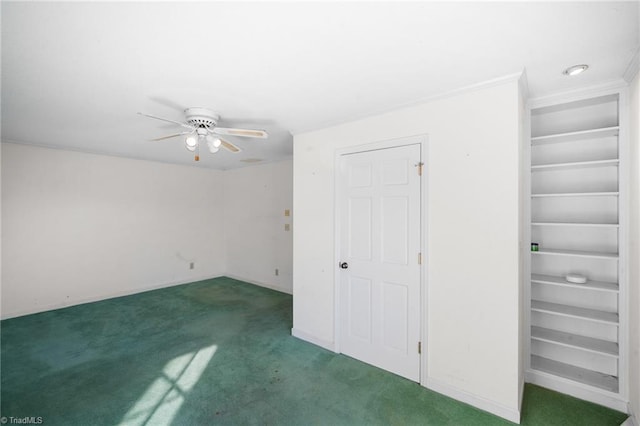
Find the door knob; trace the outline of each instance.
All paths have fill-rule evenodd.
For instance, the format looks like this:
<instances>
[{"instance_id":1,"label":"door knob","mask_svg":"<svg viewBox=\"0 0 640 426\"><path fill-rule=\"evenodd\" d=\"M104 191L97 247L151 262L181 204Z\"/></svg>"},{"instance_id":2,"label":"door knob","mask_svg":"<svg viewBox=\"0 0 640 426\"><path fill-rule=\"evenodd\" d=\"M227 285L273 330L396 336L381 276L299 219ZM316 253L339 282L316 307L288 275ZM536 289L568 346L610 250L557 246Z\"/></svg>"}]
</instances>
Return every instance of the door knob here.
<instances>
[{"instance_id":1,"label":"door knob","mask_svg":"<svg viewBox=\"0 0 640 426\"><path fill-rule=\"evenodd\" d=\"M339 265L341 269L348 269L348 263L346 262L341 262Z\"/></svg>"}]
</instances>

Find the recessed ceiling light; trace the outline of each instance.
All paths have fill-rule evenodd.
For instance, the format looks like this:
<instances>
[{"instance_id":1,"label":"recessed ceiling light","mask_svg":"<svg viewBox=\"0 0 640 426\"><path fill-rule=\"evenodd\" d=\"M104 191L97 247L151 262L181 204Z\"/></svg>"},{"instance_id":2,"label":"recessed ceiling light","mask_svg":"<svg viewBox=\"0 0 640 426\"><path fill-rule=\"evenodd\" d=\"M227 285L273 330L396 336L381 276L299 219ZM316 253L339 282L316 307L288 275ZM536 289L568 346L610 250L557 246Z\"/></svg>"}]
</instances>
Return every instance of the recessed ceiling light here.
<instances>
[{"instance_id":1,"label":"recessed ceiling light","mask_svg":"<svg viewBox=\"0 0 640 426\"><path fill-rule=\"evenodd\" d=\"M569 76L574 76L586 71L589 67L590 66L583 64L579 65L575 65L570 67L563 71L563 74Z\"/></svg>"}]
</instances>

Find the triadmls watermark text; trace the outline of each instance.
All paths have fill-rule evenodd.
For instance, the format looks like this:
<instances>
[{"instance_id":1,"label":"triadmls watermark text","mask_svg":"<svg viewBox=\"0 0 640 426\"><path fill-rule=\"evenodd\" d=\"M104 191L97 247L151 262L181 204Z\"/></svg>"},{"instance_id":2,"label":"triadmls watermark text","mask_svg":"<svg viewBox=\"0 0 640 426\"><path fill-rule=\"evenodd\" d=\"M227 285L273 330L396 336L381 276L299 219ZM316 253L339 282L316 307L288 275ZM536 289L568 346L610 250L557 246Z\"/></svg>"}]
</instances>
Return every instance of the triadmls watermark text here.
<instances>
[{"instance_id":1,"label":"triadmls watermark text","mask_svg":"<svg viewBox=\"0 0 640 426\"><path fill-rule=\"evenodd\" d=\"M22 417L6 416L2 416L0 419L0 423L4 425L5 424L43 424L43 417L39 416L26 416Z\"/></svg>"}]
</instances>

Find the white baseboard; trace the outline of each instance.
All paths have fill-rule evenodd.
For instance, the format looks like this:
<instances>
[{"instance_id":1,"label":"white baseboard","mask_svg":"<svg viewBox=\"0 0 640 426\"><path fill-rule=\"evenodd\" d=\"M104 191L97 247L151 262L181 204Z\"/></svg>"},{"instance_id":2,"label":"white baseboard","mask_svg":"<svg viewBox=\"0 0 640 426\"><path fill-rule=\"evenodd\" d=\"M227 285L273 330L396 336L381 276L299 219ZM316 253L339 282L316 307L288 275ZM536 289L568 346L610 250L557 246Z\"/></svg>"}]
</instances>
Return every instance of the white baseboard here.
<instances>
[{"instance_id":1,"label":"white baseboard","mask_svg":"<svg viewBox=\"0 0 640 426\"><path fill-rule=\"evenodd\" d=\"M241 281L262 287L268 288L273 290L292 295L292 290L280 287L270 284L258 281L248 279L243 277L231 274L227 274L223 276Z\"/></svg>"},{"instance_id":2,"label":"white baseboard","mask_svg":"<svg viewBox=\"0 0 640 426\"><path fill-rule=\"evenodd\" d=\"M629 403L627 411L629 415L625 422L622 423L621 426L640 426L640 422L639 419L636 414L633 410L630 403Z\"/></svg>"},{"instance_id":3,"label":"white baseboard","mask_svg":"<svg viewBox=\"0 0 640 426\"><path fill-rule=\"evenodd\" d=\"M224 274L217 274L213 276L205 276L193 277L183 280L167 282L145 286L133 289L98 295L86 298L82 298L75 300L38 306L31 309L5 312L4 309L0 316L2 320L64 308L74 306L120 297L126 296L164 288L187 284L200 281L222 277L227 277L288 294L293 294L290 290L281 288L271 285L246 279L242 277Z\"/></svg>"},{"instance_id":4,"label":"white baseboard","mask_svg":"<svg viewBox=\"0 0 640 426\"><path fill-rule=\"evenodd\" d=\"M320 339L310 334L295 328L292 328L291 332L292 336L305 341L321 347L330 351L335 352L335 346L334 342L323 340L325 339Z\"/></svg>"},{"instance_id":5,"label":"white baseboard","mask_svg":"<svg viewBox=\"0 0 640 426\"><path fill-rule=\"evenodd\" d=\"M3 320L28 315L59 309L116 298L145 292L165 288L221 277L225 275L217 275L213 276L207 276L193 277L184 280L167 282L140 287L133 289L98 295L65 302L42 305L29 309L14 311L10 311L7 313L3 310L1 318Z\"/></svg>"},{"instance_id":6,"label":"white baseboard","mask_svg":"<svg viewBox=\"0 0 640 426\"><path fill-rule=\"evenodd\" d=\"M520 423L520 411L507 407L503 405L472 394L454 387L432 378L427 378L426 387L434 391L470 405L518 424Z\"/></svg>"}]
</instances>

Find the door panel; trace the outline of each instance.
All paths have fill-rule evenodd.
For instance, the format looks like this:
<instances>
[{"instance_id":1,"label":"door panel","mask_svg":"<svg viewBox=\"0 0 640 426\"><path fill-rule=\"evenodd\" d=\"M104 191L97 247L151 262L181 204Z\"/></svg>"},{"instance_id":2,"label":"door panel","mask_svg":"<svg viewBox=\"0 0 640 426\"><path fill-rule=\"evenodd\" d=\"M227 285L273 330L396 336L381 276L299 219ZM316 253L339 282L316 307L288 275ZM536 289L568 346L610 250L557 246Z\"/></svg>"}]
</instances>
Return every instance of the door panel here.
<instances>
[{"instance_id":1,"label":"door panel","mask_svg":"<svg viewBox=\"0 0 640 426\"><path fill-rule=\"evenodd\" d=\"M409 164L406 159L394 159L392 160L387 160L382 162L382 177L381 181L383 185L406 185L408 182L408 176Z\"/></svg>"},{"instance_id":2,"label":"door panel","mask_svg":"<svg viewBox=\"0 0 640 426\"><path fill-rule=\"evenodd\" d=\"M407 265L408 261L408 216L409 200L405 197L386 197L381 199L381 216L382 216L380 233L382 254L381 262L385 263L391 263Z\"/></svg>"},{"instance_id":3,"label":"door panel","mask_svg":"<svg viewBox=\"0 0 640 426\"><path fill-rule=\"evenodd\" d=\"M338 326L340 331L340 350L345 354L413 380L419 380L419 364L418 344L420 336L420 266L417 261L420 250L420 179L416 165L421 161L420 144L343 155L341 159L338 183L341 262L348 262L348 269L340 269Z\"/></svg>"},{"instance_id":4,"label":"door panel","mask_svg":"<svg viewBox=\"0 0 640 426\"><path fill-rule=\"evenodd\" d=\"M371 281L367 279L352 277L349 283L349 310L348 314L349 324L349 334L351 338L360 340L367 343L371 343L371 330L372 326L371 309L372 305L371 300Z\"/></svg>"},{"instance_id":5,"label":"door panel","mask_svg":"<svg viewBox=\"0 0 640 426\"><path fill-rule=\"evenodd\" d=\"M408 326L406 313L408 309L408 290L407 285L384 282L383 285L382 328L383 335L382 342L383 346L390 350L399 352L404 355L407 355L408 349Z\"/></svg>"},{"instance_id":6,"label":"door panel","mask_svg":"<svg viewBox=\"0 0 640 426\"><path fill-rule=\"evenodd\" d=\"M349 230L348 241L348 249L349 257L362 260L369 260L371 259L372 203L371 198L353 198L349 200L349 219L348 226Z\"/></svg>"},{"instance_id":7,"label":"door panel","mask_svg":"<svg viewBox=\"0 0 640 426\"><path fill-rule=\"evenodd\" d=\"M357 164L352 166L349 171L349 186L353 188L360 187L369 187L371 184L372 172L370 164Z\"/></svg>"}]
</instances>

